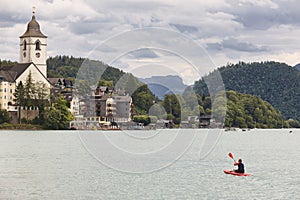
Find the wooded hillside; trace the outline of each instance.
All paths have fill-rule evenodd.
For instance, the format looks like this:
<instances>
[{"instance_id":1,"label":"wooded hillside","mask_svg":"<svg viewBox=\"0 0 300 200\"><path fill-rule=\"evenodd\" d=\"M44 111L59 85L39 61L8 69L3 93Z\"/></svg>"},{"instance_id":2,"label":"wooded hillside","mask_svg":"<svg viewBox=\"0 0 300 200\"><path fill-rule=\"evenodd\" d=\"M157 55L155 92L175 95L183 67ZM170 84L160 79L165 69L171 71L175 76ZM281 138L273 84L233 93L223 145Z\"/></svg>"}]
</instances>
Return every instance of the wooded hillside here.
<instances>
[{"instance_id":1,"label":"wooded hillside","mask_svg":"<svg viewBox=\"0 0 300 200\"><path fill-rule=\"evenodd\" d=\"M221 74L225 87L227 91L231 90L246 94L251 94L259 97L268 102L274 107L280 111L284 118L288 119L290 118L300 120L300 72L295 68L283 63L275 62L260 62L248 63L240 62L237 64L230 64L218 69ZM203 77L202 79L196 82L194 86L195 91L202 96L208 95L208 91ZM216 70L208 75L209 76L213 76Z\"/></svg>"}]
</instances>

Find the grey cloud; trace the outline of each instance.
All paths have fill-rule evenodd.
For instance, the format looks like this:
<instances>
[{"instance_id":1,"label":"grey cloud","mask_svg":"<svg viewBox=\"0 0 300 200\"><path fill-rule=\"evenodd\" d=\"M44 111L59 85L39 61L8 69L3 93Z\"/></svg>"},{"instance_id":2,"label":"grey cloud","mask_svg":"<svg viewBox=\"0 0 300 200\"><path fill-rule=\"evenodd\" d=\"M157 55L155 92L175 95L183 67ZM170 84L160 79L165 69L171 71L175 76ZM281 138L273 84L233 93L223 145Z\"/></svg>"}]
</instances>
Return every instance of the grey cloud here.
<instances>
[{"instance_id":1,"label":"grey cloud","mask_svg":"<svg viewBox=\"0 0 300 200\"><path fill-rule=\"evenodd\" d=\"M94 17L94 18L87 19L83 19L83 17L79 17L81 18L75 22L69 22L69 24L68 26L71 32L72 32L75 34L80 34L78 35L85 34L92 34L97 32L98 30L103 31L109 30L114 24L114 22L108 20L108 16L104 16L106 17L98 18Z\"/></svg>"},{"instance_id":2,"label":"grey cloud","mask_svg":"<svg viewBox=\"0 0 300 200\"><path fill-rule=\"evenodd\" d=\"M192 33L193 32L197 32L198 30L198 28L194 26L179 24L172 23L169 25L174 27L179 31L183 33L188 32Z\"/></svg>"},{"instance_id":3,"label":"grey cloud","mask_svg":"<svg viewBox=\"0 0 300 200\"><path fill-rule=\"evenodd\" d=\"M252 44L248 42L244 42L238 41L239 40L232 38L228 38L230 39L225 39L220 43L211 43L207 44L207 48L213 50L220 50L229 49L237 51L246 52L263 52L268 50L267 48L263 46L259 46Z\"/></svg>"},{"instance_id":4,"label":"grey cloud","mask_svg":"<svg viewBox=\"0 0 300 200\"><path fill-rule=\"evenodd\" d=\"M97 51L98 49L99 51L108 53L117 52L117 49L114 48L109 46L104 43L105 44L101 44L97 47Z\"/></svg>"},{"instance_id":5,"label":"grey cloud","mask_svg":"<svg viewBox=\"0 0 300 200\"><path fill-rule=\"evenodd\" d=\"M269 4L261 5L257 5L254 3L241 3L237 1L228 0L227 2L231 5L230 8L226 9L225 12L229 13L235 16L234 20L244 25L246 28L251 29L266 30L273 26L277 26L283 24L291 24L299 26L300 24L300 20L299 22L300 15L299 11L300 3L299 1L269 1L277 6L272 8Z\"/></svg>"},{"instance_id":6,"label":"grey cloud","mask_svg":"<svg viewBox=\"0 0 300 200\"><path fill-rule=\"evenodd\" d=\"M30 19L30 17L29 19L27 15L27 19L28 18L27 20L23 15L9 12L0 12L0 27L11 27L15 25L16 24L22 23L26 24Z\"/></svg>"},{"instance_id":7,"label":"grey cloud","mask_svg":"<svg viewBox=\"0 0 300 200\"><path fill-rule=\"evenodd\" d=\"M218 43L209 43L207 44L206 45L208 50L215 50L219 51L223 50L223 48L222 44Z\"/></svg>"},{"instance_id":8,"label":"grey cloud","mask_svg":"<svg viewBox=\"0 0 300 200\"><path fill-rule=\"evenodd\" d=\"M96 8L105 9L111 9L120 11L133 12L137 13L140 12L157 10L158 8L169 7L171 6L167 4L162 1L161 2L147 1L138 1L140 0L134 1L126 1L122 0L108 1L100 1L88 0L90 5L91 5Z\"/></svg>"},{"instance_id":9,"label":"grey cloud","mask_svg":"<svg viewBox=\"0 0 300 200\"><path fill-rule=\"evenodd\" d=\"M71 31L75 34L86 34L95 33L98 27L101 27L101 23L99 22L86 22L82 21L84 22L72 23L69 25L70 32Z\"/></svg>"},{"instance_id":10,"label":"grey cloud","mask_svg":"<svg viewBox=\"0 0 300 200\"><path fill-rule=\"evenodd\" d=\"M129 57L134 58L140 59L147 58L158 58L159 56L153 51L147 48L142 48L144 49L139 49L131 52L129 53Z\"/></svg>"}]
</instances>

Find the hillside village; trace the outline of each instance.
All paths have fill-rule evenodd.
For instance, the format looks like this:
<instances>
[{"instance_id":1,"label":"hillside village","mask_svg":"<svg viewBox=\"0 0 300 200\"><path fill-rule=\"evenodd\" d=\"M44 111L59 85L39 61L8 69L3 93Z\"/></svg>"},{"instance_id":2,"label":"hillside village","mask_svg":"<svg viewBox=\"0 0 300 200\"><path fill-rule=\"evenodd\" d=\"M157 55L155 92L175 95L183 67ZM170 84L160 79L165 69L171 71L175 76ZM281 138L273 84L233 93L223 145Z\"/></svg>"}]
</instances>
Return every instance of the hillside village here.
<instances>
[{"instance_id":1,"label":"hillside village","mask_svg":"<svg viewBox=\"0 0 300 200\"><path fill-rule=\"evenodd\" d=\"M16 102L16 93L19 86L23 87L29 80L33 80L31 84L42 86L43 96L41 97L31 95L30 99L38 101L47 101L53 103L62 95L67 102L70 112L74 117L72 124L73 128L85 128L105 126L111 125L111 121L114 124L131 121L132 109L132 98L123 90L114 91L114 88L110 88L106 86L96 86L90 89L90 95L84 97L77 95L76 89L72 81L64 78L47 78L47 66L46 62L47 54L47 36L42 33L40 26L36 19L35 12L33 12L32 19L28 24L25 33L20 36L20 61L16 64L8 66L2 66L0 69L0 109L7 111L12 120L12 123L19 123L21 119L33 120L39 116L39 107L33 103L25 105Z\"/></svg>"}]
</instances>

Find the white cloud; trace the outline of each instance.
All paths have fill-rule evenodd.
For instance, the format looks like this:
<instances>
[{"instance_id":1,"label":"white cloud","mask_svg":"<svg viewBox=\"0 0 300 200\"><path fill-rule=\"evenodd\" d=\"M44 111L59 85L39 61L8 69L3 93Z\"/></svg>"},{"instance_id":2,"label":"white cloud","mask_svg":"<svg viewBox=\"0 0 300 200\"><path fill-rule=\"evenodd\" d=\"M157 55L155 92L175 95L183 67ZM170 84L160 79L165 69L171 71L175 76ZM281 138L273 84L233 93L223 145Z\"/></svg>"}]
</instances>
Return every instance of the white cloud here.
<instances>
[{"instance_id":1,"label":"white cloud","mask_svg":"<svg viewBox=\"0 0 300 200\"><path fill-rule=\"evenodd\" d=\"M106 56L122 50L124 46L129 46L143 42L136 38L128 38L128 43L124 42L120 44L116 41L107 46L103 45L98 45L119 34L136 28L155 27L181 32L186 37L193 40L199 45L207 48L208 53L214 63L218 65L224 65L228 62L235 62L239 60L249 61L274 60L282 61L292 65L296 64L299 53L300 15L298 10L300 2L292 0L213 0L209 1L189 0L185 1L177 0L157 0L153 1L147 0L117 0L113 1L107 0L100 1L86 0L32 0L29 5L27 1L9 0L1 0L0 15L0 45L6 47L0 49L1 59L19 60L19 36L24 33L28 22L31 18L31 6L37 6L36 16L41 26L42 32L48 36L48 56L63 54L81 57L89 56L91 51L96 48L101 54L92 53L95 59L110 60ZM167 35L160 35L160 37L156 36L154 45L163 45L172 49L175 46L184 45L179 41ZM184 69L185 65L176 63L176 59L166 56L156 58L152 56L156 63L158 59L163 59L163 65L177 69ZM193 79L191 70L183 70L179 72L185 76L185 80ZM190 58L199 56L191 49L186 51ZM139 65L148 64L149 59L139 59ZM126 59L127 65L134 62ZM167 61L171 65L166 65Z\"/></svg>"}]
</instances>

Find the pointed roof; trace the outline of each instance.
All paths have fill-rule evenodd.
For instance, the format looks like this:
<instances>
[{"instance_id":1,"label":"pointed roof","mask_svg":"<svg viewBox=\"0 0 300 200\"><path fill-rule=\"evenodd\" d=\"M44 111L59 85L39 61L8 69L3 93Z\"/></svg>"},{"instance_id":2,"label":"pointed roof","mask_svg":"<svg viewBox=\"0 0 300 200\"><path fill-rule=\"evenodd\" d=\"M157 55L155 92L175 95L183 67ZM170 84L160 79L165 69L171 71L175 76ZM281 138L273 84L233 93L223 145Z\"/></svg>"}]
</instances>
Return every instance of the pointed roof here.
<instances>
[{"instance_id":1,"label":"pointed roof","mask_svg":"<svg viewBox=\"0 0 300 200\"><path fill-rule=\"evenodd\" d=\"M6 66L0 67L0 72L8 74L11 74L11 77L13 79L8 79L13 81L9 81L11 82L15 81L32 63L33 65L32 61L31 63L23 63L21 64L19 63L15 65L11 66Z\"/></svg>"},{"instance_id":2,"label":"pointed roof","mask_svg":"<svg viewBox=\"0 0 300 200\"><path fill-rule=\"evenodd\" d=\"M16 75L17 73L12 71L8 71L0 70L0 82L4 81L9 82L14 82L15 80Z\"/></svg>"},{"instance_id":3,"label":"pointed roof","mask_svg":"<svg viewBox=\"0 0 300 200\"><path fill-rule=\"evenodd\" d=\"M47 82L51 84L50 82L33 62L29 62L31 63L19 63L15 65L11 66L4 66L0 67L0 75L6 75L5 78L10 81L8 82L13 82L17 80L24 72L29 66L33 65L39 72L44 78ZM10 79L9 77L8 75L10 75Z\"/></svg>"},{"instance_id":4,"label":"pointed roof","mask_svg":"<svg viewBox=\"0 0 300 200\"><path fill-rule=\"evenodd\" d=\"M21 36L20 37L20 38L29 37L38 37L47 38L47 36L46 36L41 32L39 23L36 21L34 13L31 20L29 23L28 23L26 32Z\"/></svg>"}]
</instances>

